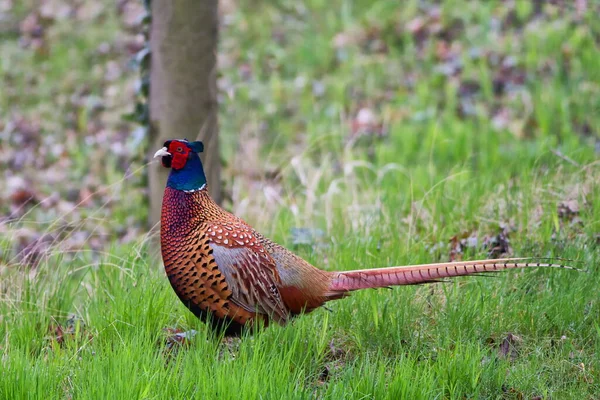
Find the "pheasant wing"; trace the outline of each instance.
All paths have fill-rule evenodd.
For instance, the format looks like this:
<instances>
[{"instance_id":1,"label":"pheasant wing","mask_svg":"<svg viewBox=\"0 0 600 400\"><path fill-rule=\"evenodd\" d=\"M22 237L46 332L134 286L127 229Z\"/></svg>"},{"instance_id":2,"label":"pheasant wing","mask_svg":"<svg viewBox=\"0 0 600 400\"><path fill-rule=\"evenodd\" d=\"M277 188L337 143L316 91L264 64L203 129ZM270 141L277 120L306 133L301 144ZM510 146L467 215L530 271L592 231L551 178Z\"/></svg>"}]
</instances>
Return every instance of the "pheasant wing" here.
<instances>
[{"instance_id":1,"label":"pheasant wing","mask_svg":"<svg viewBox=\"0 0 600 400\"><path fill-rule=\"evenodd\" d=\"M206 230L217 266L224 276L229 289L232 293L230 301L248 311L268 315L282 324L289 319L289 312L282 299L279 289L281 282L275 261L263 247L250 228L240 223L234 224L212 224Z\"/></svg>"}]
</instances>

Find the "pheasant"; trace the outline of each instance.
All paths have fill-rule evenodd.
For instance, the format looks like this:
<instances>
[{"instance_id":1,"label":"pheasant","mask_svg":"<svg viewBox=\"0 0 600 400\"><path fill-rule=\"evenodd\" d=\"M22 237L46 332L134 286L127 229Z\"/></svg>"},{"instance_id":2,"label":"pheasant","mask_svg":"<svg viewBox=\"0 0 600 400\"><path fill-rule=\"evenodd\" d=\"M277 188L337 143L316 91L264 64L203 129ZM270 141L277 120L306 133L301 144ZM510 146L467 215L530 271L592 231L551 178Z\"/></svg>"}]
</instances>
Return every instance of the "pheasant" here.
<instances>
[{"instance_id":1,"label":"pheasant","mask_svg":"<svg viewBox=\"0 0 600 400\"><path fill-rule=\"evenodd\" d=\"M162 166L171 169L164 193L161 215L161 251L164 265L169 281L180 300L199 318L228 335L235 335L259 322L266 326L271 320L283 325L297 315L310 312L330 301L342 298L354 290L436 282L446 278L525 267L567 267L559 264L531 262L529 258L512 258L454 262L333 272L321 270L256 231L243 220L221 208L208 194L206 178L199 155L204 147L202 141L167 140L154 157L161 157Z\"/></svg>"}]
</instances>

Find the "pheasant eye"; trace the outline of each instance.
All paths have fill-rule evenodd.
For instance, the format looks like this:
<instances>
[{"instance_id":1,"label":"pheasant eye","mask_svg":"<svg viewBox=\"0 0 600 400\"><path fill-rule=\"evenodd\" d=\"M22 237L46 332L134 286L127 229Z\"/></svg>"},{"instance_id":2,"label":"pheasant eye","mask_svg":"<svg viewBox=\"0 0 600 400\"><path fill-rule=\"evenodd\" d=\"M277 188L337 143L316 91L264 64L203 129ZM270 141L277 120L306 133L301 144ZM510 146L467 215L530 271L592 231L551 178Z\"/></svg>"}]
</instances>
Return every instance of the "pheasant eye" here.
<instances>
[{"instance_id":1,"label":"pheasant eye","mask_svg":"<svg viewBox=\"0 0 600 400\"><path fill-rule=\"evenodd\" d=\"M176 149L178 153L179 151L180 153L183 152L183 148L182 147L179 147Z\"/></svg>"}]
</instances>

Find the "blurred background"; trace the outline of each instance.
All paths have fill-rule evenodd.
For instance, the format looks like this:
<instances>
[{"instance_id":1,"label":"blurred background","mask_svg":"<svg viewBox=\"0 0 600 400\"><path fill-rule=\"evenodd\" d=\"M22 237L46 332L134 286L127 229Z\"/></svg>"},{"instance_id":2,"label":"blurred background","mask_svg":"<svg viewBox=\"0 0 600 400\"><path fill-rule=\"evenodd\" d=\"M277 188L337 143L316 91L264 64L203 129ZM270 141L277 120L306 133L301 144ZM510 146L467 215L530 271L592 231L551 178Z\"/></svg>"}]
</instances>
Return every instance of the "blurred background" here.
<instances>
[{"instance_id":1,"label":"blurred background","mask_svg":"<svg viewBox=\"0 0 600 400\"><path fill-rule=\"evenodd\" d=\"M215 1L202 3L218 17L219 38L203 34L204 23L190 24L189 35L199 34L215 67L193 77L198 60L184 51L184 43L173 42L159 52L178 51L182 64L170 74L185 78L179 95L150 73L159 54L149 47L150 22L165 21L163 12L150 16L149 2L134 0L0 0L0 339L0 361L10 379L0 380L0 397L130 398L178 398L180 394L244 393L256 399L265 386L280 399L295 395L345 398L349 393L414 398L529 398L595 398L599 392L599 353L598 249L600 239L600 1L338 0ZM335 313L315 312L285 330L276 328L228 350L239 359L200 339L194 343L201 351L178 353L178 362L169 364L155 354L166 326L172 334L191 327L208 335L171 292L161 266L155 226L166 177L158 162L150 158L166 138L192 137L198 133L213 146L203 154L212 187L224 207L323 269L348 269L488 257L549 256L577 259L592 275L531 271L504 279L481 279L470 285L440 285L391 291L360 293L335 305ZM179 121L206 108L215 115L207 132L177 128ZM198 84L210 88L207 99L184 96ZM153 92L167 114L150 113ZM212 15L181 9L178 17Z\"/></svg>"},{"instance_id":2,"label":"blurred background","mask_svg":"<svg viewBox=\"0 0 600 400\"><path fill-rule=\"evenodd\" d=\"M224 205L268 230L266 218L281 208L287 209L297 224L331 229L332 217L323 206L325 192L333 196L339 182L352 185L354 174L384 175L385 168L399 168L413 180L411 197L398 191L397 205L408 213L415 196L430 189L441 178L462 168L500 180L551 158L568 167L596 158L600 150L599 128L600 78L598 3L594 1L407 1L400 7L393 1L221 2L219 6L218 87L221 182L209 184L222 187ZM142 1L0 0L0 169L0 231L4 237L0 262L28 257L32 263L46 247L60 244L61 250L104 249L111 244L137 242L148 230L147 168L150 140L139 104L144 74L140 69L146 47L147 13ZM368 207L372 199L353 191L354 200L347 200L347 210ZM168 132L166 137L180 137L179 132ZM374 213L357 211L363 219Z\"/></svg>"}]
</instances>

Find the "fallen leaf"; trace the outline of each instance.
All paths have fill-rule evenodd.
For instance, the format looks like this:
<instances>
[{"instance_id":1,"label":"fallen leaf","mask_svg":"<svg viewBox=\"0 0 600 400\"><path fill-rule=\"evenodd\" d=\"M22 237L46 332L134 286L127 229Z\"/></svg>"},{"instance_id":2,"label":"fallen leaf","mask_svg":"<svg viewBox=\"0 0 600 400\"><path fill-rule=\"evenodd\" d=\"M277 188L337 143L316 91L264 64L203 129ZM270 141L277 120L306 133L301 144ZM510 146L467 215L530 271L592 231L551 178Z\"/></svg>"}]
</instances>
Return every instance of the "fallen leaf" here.
<instances>
[{"instance_id":1,"label":"fallen leaf","mask_svg":"<svg viewBox=\"0 0 600 400\"><path fill-rule=\"evenodd\" d=\"M189 346L193 338L198 332L194 330L187 331L183 331L177 328L164 328L163 331L166 332L165 344L166 350L172 350L176 346Z\"/></svg>"},{"instance_id":2,"label":"fallen leaf","mask_svg":"<svg viewBox=\"0 0 600 400\"><path fill-rule=\"evenodd\" d=\"M362 136L367 136L382 137L386 135L386 131L382 122L372 108L366 107L360 108L351 122L350 133L348 140L353 141Z\"/></svg>"},{"instance_id":3,"label":"fallen leaf","mask_svg":"<svg viewBox=\"0 0 600 400\"><path fill-rule=\"evenodd\" d=\"M77 316L78 315L72 314L63 325L57 323L49 325L48 332L48 339L56 343L61 346L65 344L67 340L77 339L81 339L85 338L89 341L91 341L93 337L86 329L82 319Z\"/></svg>"},{"instance_id":4,"label":"fallen leaf","mask_svg":"<svg viewBox=\"0 0 600 400\"><path fill-rule=\"evenodd\" d=\"M512 333L508 333L499 345L498 349L500 356L504 358L508 358L512 361L516 360L518 356L518 347L522 340L520 337Z\"/></svg>"},{"instance_id":5,"label":"fallen leaf","mask_svg":"<svg viewBox=\"0 0 600 400\"><path fill-rule=\"evenodd\" d=\"M37 194L32 189L31 183L19 176L13 176L7 179L6 189L10 200L13 207L12 211L13 217L22 214L25 210L25 206L34 204L38 202Z\"/></svg>"},{"instance_id":6,"label":"fallen leaf","mask_svg":"<svg viewBox=\"0 0 600 400\"><path fill-rule=\"evenodd\" d=\"M510 246L509 233L509 229L505 226L498 234L494 235L486 235L482 242L482 247L487 250L488 257L493 258L501 258L513 255L512 247Z\"/></svg>"},{"instance_id":7,"label":"fallen leaf","mask_svg":"<svg viewBox=\"0 0 600 400\"><path fill-rule=\"evenodd\" d=\"M580 213L580 208L578 200L566 200L559 203L558 208L558 217L565 219L572 219Z\"/></svg>"}]
</instances>

